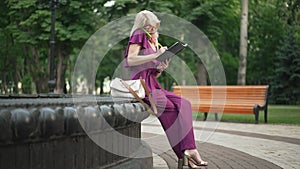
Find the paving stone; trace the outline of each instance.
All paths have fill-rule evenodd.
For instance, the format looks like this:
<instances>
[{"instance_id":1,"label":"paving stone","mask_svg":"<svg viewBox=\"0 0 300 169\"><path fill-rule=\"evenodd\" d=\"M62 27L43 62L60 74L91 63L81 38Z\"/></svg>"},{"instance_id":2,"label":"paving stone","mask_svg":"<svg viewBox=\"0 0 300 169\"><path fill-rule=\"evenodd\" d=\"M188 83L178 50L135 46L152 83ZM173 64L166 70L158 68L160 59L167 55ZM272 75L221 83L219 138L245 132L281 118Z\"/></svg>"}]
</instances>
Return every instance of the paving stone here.
<instances>
[{"instance_id":1,"label":"paving stone","mask_svg":"<svg viewBox=\"0 0 300 169\"><path fill-rule=\"evenodd\" d=\"M278 169L282 168L287 169L296 169L300 168L300 164L299 159L300 151L299 147L300 143L300 126L286 125L258 124L260 125L239 123L226 123L202 122L194 121L194 125L195 137L197 141L197 147L203 159L209 162L208 169L222 169L227 168L240 169ZM166 161L168 166L164 165L163 168L177 168L177 159L168 142L165 138L165 134L159 122L149 118L142 122L142 132L147 133L149 141L153 151ZM207 139L202 137L210 134L213 134ZM218 128L214 128L217 124Z\"/></svg>"},{"instance_id":2,"label":"paving stone","mask_svg":"<svg viewBox=\"0 0 300 169\"><path fill-rule=\"evenodd\" d=\"M208 169L280 169L282 168L270 162L250 155L243 152L232 149L217 145L209 143L203 143L197 142L197 147L201 147L200 153L201 151L203 160L208 161L209 163ZM175 153L171 150L159 155L167 162L169 168L172 169L176 169L177 167L177 161Z\"/></svg>"}]
</instances>

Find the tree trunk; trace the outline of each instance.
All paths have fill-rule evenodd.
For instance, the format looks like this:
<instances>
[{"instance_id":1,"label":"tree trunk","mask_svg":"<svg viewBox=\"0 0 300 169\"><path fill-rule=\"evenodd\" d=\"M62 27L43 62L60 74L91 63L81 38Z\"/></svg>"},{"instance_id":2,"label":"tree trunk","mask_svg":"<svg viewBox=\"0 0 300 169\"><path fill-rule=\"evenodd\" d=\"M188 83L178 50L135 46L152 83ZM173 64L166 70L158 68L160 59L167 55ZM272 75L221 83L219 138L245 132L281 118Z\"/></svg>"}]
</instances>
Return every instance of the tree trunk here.
<instances>
[{"instance_id":1,"label":"tree trunk","mask_svg":"<svg viewBox=\"0 0 300 169\"><path fill-rule=\"evenodd\" d=\"M7 94L8 93L8 89L6 80L6 76L5 73L1 73L2 81L2 90L3 90L1 94Z\"/></svg>"},{"instance_id":2,"label":"tree trunk","mask_svg":"<svg viewBox=\"0 0 300 169\"><path fill-rule=\"evenodd\" d=\"M96 57L94 51L92 51L91 56L92 59L90 59L88 65L90 68L90 73L87 78L86 81L87 79L88 93L89 94L95 94L93 93L95 90L95 85L96 69L96 65L95 60L96 62Z\"/></svg>"},{"instance_id":3,"label":"tree trunk","mask_svg":"<svg viewBox=\"0 0 300 169\"><path fill-rule=\"evenodd\" d=\"M73 82L72 84L73 80L72 78L73 76L74 68L71 61L70 62L70 58L68 62L69 67L69 71L70 71L68 82L69 82L69 91L67 92L72 93L73 93Z\"/></svg>"},{"instance_id":4,"label":"tree trunk","mask_svg":"<svg viewBox=\"0 0 300 169\"><path fill-rule=\"evenodd\" d=\"M31 76L32 77L36 87L36 92L39 93L44 93L48 91L48 85L47 74L41 72L47 72L43 66L41 66L40 61L39 62L40 57L36 47L32 46L30 46L31 51L32 55L32 63L26 66L29 66L29 69Z\"/></svg>"},{"instance_id":5,"label":"tree trunk","mask_svg":"<svg viewBox=\"0 0 300 169\"><path fill-rule=\"evenodd\" d=\"M66 88L65 75L67 67L68 59L69 58L68 56L64 56L64 54L62 54L61 47L58 52L57 64L56 71L56 84L55 93L62 94L66 92L65 89Z\"/></svg>"},{"instance_id":6,"label":"tree trunk","mask_svg":"<svg viewBox=\"0 0 300 169\"><path fill-rule=\"evenodd\" d=\"M246 85L246 77L247 59L247 43L248 39L247 34L248 34L247 30L248 24L248 0L241 0L242 11L241 14L241 19L240 38L240 55L239 64L238 75L238 79L237 84L240 85Z\"/></svg>"},{"instance_id":7,"label":"tree trunk","mask_svg":"<svg viewBox=\"0 0 300 169\"><path fill-rule=\"evenodd\" d=\"M197 77L197 81L198 85L205 85L203 86L207 85L207 73L205 68L202 62L198 62L197 65L197 73L198 71Z\"/></svg>"},{"instance_id":8,"label":"tree trunk","mask_svg":"<svg viewBox=\"0 0 300 169\"><path fill-rule=\"evenodd\" d=\"M21 82L21 78L20 73L18 69L18 65L14 65L14 76L13 81L14 79L15 87L14 92L19 94L20 93L18 83Z\"/></svg>"}]
</instances>

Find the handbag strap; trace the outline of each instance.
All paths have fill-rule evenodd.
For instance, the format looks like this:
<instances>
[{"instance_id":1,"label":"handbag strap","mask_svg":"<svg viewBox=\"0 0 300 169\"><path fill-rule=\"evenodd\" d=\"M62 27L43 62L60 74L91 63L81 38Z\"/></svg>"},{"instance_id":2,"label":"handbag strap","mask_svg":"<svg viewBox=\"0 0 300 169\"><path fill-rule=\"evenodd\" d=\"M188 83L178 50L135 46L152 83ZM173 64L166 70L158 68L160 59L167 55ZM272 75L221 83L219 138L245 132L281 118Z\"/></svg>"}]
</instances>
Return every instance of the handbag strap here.
<instances>
[{"instance_id":1,"label":"handbag strap","mask_svg":"<svg viewBox=\"0 0 300 169\"><path fill-rule=\"evenodd\" d=\"M145 108L146 106L146 110L151 114L155 115L158 113L154 112L153 111L149 106L149 105L144 102L135 92L128 84L121 79L120 80L120 81L129 91ZM141 81L143 81L142 79Z\"/></svg>"},{"instance_id":2,"label":"handbag strap","mask_svg":"<svg viewBox=\"0 0 300 169\"><path fill-rule=\"evenodd\" d=\"M150 103L154 113L157 114L157 108L151 94L148 89L146 85L144 79L143 81L142 77L140 77L140 80L143 87L147 96L148 96Z\"/></svg>"}]
</instances>

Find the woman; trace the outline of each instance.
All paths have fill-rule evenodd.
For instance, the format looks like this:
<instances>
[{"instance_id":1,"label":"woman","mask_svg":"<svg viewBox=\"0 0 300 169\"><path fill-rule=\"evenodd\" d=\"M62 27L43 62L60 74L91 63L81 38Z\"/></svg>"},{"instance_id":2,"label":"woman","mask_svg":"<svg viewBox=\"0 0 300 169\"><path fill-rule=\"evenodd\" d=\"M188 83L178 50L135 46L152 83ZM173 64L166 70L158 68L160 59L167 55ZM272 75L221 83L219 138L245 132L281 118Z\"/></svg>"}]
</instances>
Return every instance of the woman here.
<instances>
[{"instance_id":1,"label":"woman","mask_svg":"<svg viewBox=\"0 0 300 169\"><path fill-rule=\"evenodd\" d=\"M208 163L202 160L196 148L192 123L192 114L191 105L189 101L163 89L156 79L164 69L168 67L170 60L162 62L157 61L156 58L166 50L165 46L159 48L159 44L157 40L158 36L157 30L158 30L160 23L156 15L149 11L145 10L137 13L131 33L126 52L126 61L125 65L130 71L130 79L139 79L141 76L145 81L146 85L152 94L155 103L158 109L158 113L157 115L167 135L169 141L175 153L179 159L186 157L184 159L188 160L188 165L192 168L199 168L199 166L206 166ZM149 102L148 98L144 99L148 104Z\"/></svg>"}]
</instances>

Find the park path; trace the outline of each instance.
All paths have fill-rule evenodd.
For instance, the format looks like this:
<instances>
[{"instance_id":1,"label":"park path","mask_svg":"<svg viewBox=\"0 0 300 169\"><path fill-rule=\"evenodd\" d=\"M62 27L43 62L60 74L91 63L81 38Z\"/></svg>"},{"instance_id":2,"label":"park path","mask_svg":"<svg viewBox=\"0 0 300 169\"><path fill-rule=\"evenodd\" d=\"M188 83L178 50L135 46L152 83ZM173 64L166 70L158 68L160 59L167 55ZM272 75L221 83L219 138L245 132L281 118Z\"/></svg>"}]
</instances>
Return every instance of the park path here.
<instances>
[{"instance_id":1,"label":"park path","mask_svg":"<svg viewBox=\"0 0 300 169\"><path fill-rule=\"evenodd\" d=\"M274 169L278 168L291 169L296 169L300 168L300 126L286 125L258 124L248 124L221 122L209 121L205 122L201 121L194 121L195 138L197 142L198 149L203 159L204 159L210 162L209 169L220 168L231 168L235 169L244 168ZM150 117L142 122L142 137L152 148L154 156L154 168L177 168L177 159L170 146L163 130L158 120L154 117Z\"/></svg>"}]
</instances>

